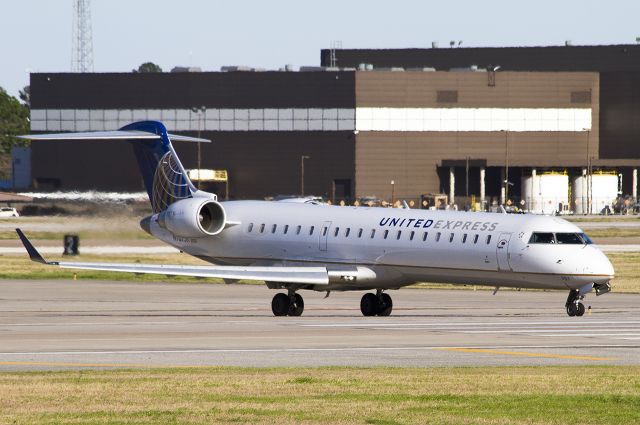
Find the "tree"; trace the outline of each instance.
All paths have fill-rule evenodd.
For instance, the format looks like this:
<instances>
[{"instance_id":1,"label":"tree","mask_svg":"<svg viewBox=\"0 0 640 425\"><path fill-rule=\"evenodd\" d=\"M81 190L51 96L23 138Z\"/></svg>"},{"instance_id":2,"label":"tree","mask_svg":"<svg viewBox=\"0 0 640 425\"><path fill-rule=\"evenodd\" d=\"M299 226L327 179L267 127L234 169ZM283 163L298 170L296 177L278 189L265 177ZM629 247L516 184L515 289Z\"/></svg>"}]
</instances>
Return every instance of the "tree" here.
<instances>
[{"instance_id":1,"label":"tree","mask_svg":"<svg viewBox=\"0 0 640 425\"><path fill-rule=\"evenodd\" d=\"M23 88L23 89L19 91L19 97L22 102L28 107L26 108L30 108L30 86L28 85Z\"/></svg>"},{"instance_id":2,"label":"tree","mask_svg":"<svg viewBox=\"0 0 640 425\"><path fill-rule=\"evenodd\" d=\"M147 62L140 65L137 70L133 70L134 73L157 73L162 72L162 70L160 66L154 63L150 62Z\"/></svg>"},{"instance_id":3,"label":"tree","mask_svg":"<svg viewBox=\"0 0 640 425\"><path fill-rule=\"evenodd\" d=\"M0 178L7 178L10 173L10 167L11 159L10 155L12 146L24 146L27 142L14 136L29 133L29 108L14 97L9 95L4 89L0 87Z\"/></svg>"}]
</instances>

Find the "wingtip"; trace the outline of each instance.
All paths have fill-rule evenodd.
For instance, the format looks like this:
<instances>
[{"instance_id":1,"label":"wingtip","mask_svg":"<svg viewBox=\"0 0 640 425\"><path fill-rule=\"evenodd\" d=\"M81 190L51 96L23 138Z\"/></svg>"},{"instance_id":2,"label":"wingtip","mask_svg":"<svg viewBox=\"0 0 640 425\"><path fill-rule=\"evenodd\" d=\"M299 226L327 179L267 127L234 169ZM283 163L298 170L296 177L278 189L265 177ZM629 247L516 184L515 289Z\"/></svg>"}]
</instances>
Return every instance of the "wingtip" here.
<instances>
[{"instance_id":1,"label":"wingtip","mask_svg":"<svg viewBox=\"0 0 640 425\"><path fill-rule=\"evenodd\" d=\"M15 228L16 231L27 252L29 255L31 260L39 263L46 264L50 264L42 256L24 234L20 228Z\"/></svg>"}]
</instances>

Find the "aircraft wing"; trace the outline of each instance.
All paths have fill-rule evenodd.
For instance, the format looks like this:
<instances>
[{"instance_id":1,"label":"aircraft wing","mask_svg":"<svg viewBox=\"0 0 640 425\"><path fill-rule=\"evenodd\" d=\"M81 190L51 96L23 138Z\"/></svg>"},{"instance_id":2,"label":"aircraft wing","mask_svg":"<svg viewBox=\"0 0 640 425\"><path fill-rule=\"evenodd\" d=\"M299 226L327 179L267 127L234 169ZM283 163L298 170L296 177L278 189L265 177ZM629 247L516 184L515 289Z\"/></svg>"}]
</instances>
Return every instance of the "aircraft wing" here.
<instances>
[{"instance_id":1,"label":"aircraft wing","mask_svg":"<svg viewBox=\"0 0 640 425\"><path fill-rule=\"evenodd\" d=\"M216 278L235 280L250 280L321 285L329 285L329 273L325 267L292 267L264 266L196 266L174 265L146 264L95 263L69 262L53 262L45 260L20 229L15 229L29 255L31 260L47 265L59 266L60 268L73 269L95 270L152 274Z\"/></svg>"}]
</instances>

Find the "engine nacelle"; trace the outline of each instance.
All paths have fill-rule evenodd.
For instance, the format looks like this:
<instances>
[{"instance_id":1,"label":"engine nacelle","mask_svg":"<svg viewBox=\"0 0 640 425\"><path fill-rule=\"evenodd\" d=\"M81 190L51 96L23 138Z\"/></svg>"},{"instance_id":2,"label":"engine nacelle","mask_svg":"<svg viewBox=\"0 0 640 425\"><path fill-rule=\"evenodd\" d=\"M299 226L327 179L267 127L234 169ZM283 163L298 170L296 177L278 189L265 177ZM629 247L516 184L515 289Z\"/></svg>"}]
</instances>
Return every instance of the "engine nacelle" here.
<instances>
[{"instance_id":1,"label":"engine nacelle","mask_svg":"<svg viewBox=\"0 0 640 425\"><path fill-rule=\"evenodd\" d=\"M224 229L226 221L226 215L224 209L221 204L210 199L202 198L190 198L178 201L172 204L158 216L158 225L177 236L193 238L215 235L219 233Z\"/></svg>"}]
</instances>

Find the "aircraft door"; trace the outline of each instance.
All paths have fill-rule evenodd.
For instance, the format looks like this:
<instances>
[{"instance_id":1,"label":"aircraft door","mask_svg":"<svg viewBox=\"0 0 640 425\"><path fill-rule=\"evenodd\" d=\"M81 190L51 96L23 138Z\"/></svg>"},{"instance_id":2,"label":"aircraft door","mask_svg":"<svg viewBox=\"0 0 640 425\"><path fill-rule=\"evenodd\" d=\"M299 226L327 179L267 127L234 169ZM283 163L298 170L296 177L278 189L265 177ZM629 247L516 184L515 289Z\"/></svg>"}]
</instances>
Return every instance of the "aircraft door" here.
<instances>
[{"instance_id":1,"label":"aircraft door","mask_svg":"<svg viewBox=\"0 0 640 425\"><path fill-rule=\"evenodd\" d=\"M328 221L326 221L322 226L321 230L319 234L319 250L322 251L327 251L327 242L328 238L329 230L331 226L332 222Z\"/></svg>"},{"instance_id":2,"label":"aircraft door","mask_svg":"<svg viewBox=\"0 0 640 425\"><path fill-rule=\"evenodd\" d=\"M511 233L501 233L498 239L496 251L497 255L497 263L499 271L512 271L509 262L509 244Z\"/></svg>"}]
</instances>

